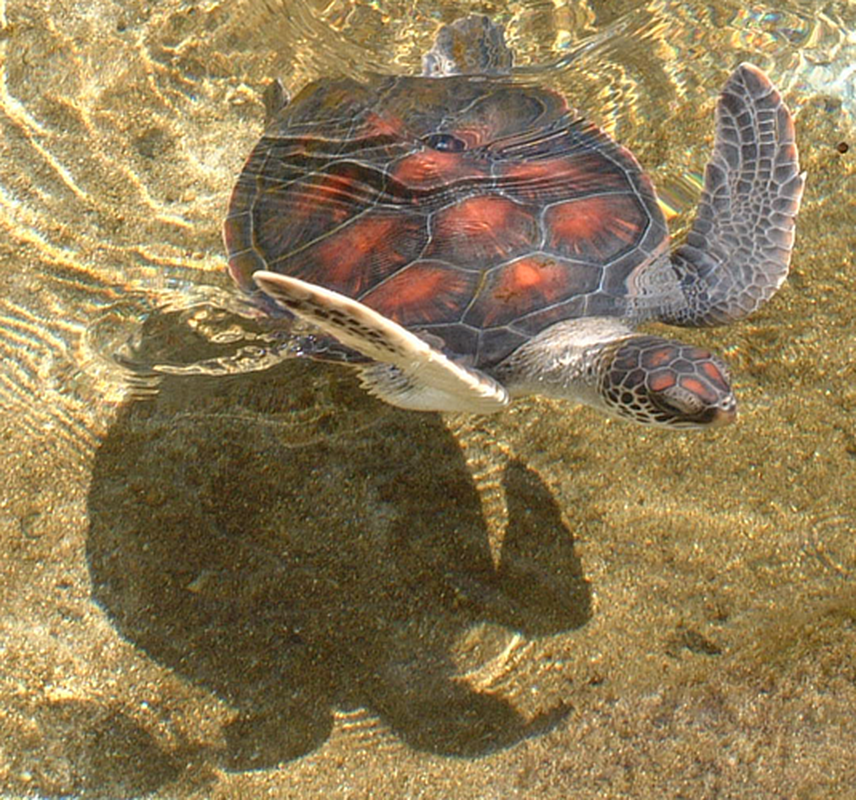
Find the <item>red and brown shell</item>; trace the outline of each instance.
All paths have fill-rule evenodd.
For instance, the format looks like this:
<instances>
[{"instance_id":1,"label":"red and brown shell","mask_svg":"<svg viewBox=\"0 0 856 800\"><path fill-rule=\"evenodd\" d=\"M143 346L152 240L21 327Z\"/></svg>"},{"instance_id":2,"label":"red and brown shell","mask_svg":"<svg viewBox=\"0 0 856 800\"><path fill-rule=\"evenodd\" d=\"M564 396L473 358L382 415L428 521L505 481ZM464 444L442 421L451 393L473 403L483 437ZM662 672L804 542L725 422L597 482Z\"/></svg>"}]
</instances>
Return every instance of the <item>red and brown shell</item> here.
<instances>
[{"instance_id":1,"label":"red and brown shell","mask_svg":"<svg viewBox=\"0 0 856 800\"><path fill-rule=\"evenodd\" d=\"M549 90L515 83L507 78L466 76L441 78L377 77L364 85L348 79L319 81L310 85L274 119L248 159L233 193L224 231L231 273L241 287L253 291L252 274L260 268L291 275L353 297L412 330L441 338L447 351L478 367L491 367L545 327L562 320L587 316L624 316L634 289L634 276L667 246L667 229L650 183L631 154L571 111L561 96Z\"/></svg>"}]
</instances>

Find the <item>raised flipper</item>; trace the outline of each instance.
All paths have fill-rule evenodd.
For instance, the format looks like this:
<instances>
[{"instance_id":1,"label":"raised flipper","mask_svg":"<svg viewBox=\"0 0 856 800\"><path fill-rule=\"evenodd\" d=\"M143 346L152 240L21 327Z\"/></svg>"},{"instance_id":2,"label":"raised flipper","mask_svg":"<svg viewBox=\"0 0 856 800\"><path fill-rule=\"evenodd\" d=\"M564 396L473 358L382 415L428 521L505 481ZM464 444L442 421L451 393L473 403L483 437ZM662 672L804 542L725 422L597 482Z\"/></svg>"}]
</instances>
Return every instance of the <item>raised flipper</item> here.
<instances>
[{"instance_id":1,"label":"raised flipper","mask_svg":"<svg viewBox=\"0 0 856 800\"><path fill-rule=\"evenodd\" d=\"M787 275L794 238L794 225L803 191L804 175L800 173L793 119L779 92L758 68L744 63L734 71L724 88L717 107L714 152L706 168L704 187L696 219L684 244L674 250L671 260L687 302L679 308L665 308L659 318L674 325L693 326L725 324L749 315L776 292Z\"/></svg>"},{"instance_id":2,"label":"raised flipper","mask_svg":"<svg viewBox=\"0 0 856 800\"><path fill-rule=\"evenodd\" d=\"M485 374L459 365L410 331L355 300L325 288L273 272L259 271L252 276L260 289L291 312L314 325L346 346L372 359L376 363L360 367L362 383L368 391L393 405L416 410L463 411L474 413L492 413L508 405L509 397L505 388Z\"/></svg>"}]
</instances>

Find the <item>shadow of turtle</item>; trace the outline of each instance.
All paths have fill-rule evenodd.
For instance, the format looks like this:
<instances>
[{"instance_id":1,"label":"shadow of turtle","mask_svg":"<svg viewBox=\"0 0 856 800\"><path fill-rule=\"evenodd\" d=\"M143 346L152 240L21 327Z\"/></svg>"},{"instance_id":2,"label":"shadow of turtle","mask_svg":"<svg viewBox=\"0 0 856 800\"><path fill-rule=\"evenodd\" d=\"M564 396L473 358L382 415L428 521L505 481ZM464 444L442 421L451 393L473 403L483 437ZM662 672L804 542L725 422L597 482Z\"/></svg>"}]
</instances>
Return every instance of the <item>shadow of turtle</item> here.
<instances>
[{"instance_id":1,"label":"shadow of turtle","mask_svg":"<svg viewBox=\"0 0 856 800\"><path fill-rule=\"evenodd\" d=\"M156 397L129 403L98 449L89 499L90 525L87 554L96 600L108 611L120 632L154 659L221 696L238 710L218 763L235 770L262 768L312 752L330 735L334 711L367 707L416 749L459 756L480 756L552 727L566 712L562 703L533 716L520 713L509 700L468 686L453 658L456 642L487 622L533 637L581 627L590 617L590 590L554 500L535 472L514 461L504 475L510 517L498 567L491 558L480 499L460 448L438 415L398 411L367 397L347 370L294 359L263 373L217 378L167 377Z\"/></svg>"}]
</instances>

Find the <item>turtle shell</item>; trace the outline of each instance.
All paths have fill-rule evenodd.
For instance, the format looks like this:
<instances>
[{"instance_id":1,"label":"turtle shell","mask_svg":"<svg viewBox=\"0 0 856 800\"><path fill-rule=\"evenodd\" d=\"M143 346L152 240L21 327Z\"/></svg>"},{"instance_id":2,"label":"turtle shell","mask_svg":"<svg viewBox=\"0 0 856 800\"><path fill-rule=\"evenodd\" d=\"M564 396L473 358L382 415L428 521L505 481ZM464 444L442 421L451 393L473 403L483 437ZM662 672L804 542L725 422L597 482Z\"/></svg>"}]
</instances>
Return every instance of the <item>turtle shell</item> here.
<instances>
[{"instance_id":1,"label":"turtle shell","mask_svg":"<svg viewBox=\"0 0 856 800\"><path fill-rule=\"evenodd\" d=\"M252 274L260 268L290 275L353 297L479 368L492 367L542 329L566 318L630 315L639 272L667 247L667 229L652 187L631 153L573 112L558 93L499 77L462 76L438 78L377 76L363 84L350 79L322 80L309 85L273 119L247 161L233 193L224 232L232 276L245 289L253 292Z\"/></svg>"}]
</instances>

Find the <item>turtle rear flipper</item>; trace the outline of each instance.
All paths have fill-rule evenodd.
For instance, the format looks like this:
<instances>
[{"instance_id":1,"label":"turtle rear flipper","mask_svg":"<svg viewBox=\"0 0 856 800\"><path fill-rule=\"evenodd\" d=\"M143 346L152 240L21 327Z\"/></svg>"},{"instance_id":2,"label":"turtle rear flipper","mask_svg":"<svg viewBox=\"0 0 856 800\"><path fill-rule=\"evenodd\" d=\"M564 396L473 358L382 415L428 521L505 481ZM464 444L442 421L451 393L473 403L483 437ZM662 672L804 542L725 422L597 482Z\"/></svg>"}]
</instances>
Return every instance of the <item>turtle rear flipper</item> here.
<instances>
[{"instance_id":1,"label":"turtle rear flipper","mask_svg":"<svg viewBox=\"0 0 856 800\"><path fill-rule=\"evenodd\" d=\"M485 16L474 15L459 19L440 28L433 47L423 58L423 75L427 77L446 77L454 75L475 75L479 74L498 75L510 74L513 63L513 54L504 41L504 28Z\"/></svg>"},{"instance_id":2,"label":"turtle rear flipper","mask_svg":"<svg viewBox=\"0 0 856 800\"><path fill-rule=\"evenodd\" d=\"M776 292L787 275L794 238L794 224L803 191L804 175L800 173L793 119L779 92L758 68L742 63L728 79L718 103L714 152L706 168L704 188L697 216L684 244L674 250L671 258L687 303L679 308L662 310L661 321L683 326L722 325L749 315Z\"/></svg>"},{"instance_id":3,"label":"turtle rear flipper","mask_svg":"<svg viewBox=\"0 0 856 800\"><path fill-rule=\"evenodd\" d=\"M265 111L264 125L265 129L274 121L282 110L288 106L290 98L281 80L278 78L272 81L266 88L263 93L262 98Z\"/></svg>"},{"instance_id":4,"label":"turtle rear flipper","mask_svg":"<svg viewBox=\"0 0 856 800\"><path fill-rule=\"evenodd\" d=\"M492 413L508 405L509 397L505 388L484 373L459 365L415 334L360 302L325 288L291 277L267 271L258 271L252 276L260 289L291 312L313 324L345 345L378 362L361 368L361 380L368 391L393 405L414 410L463 411L473 413Z\"/></svg>"}]
</instances>

